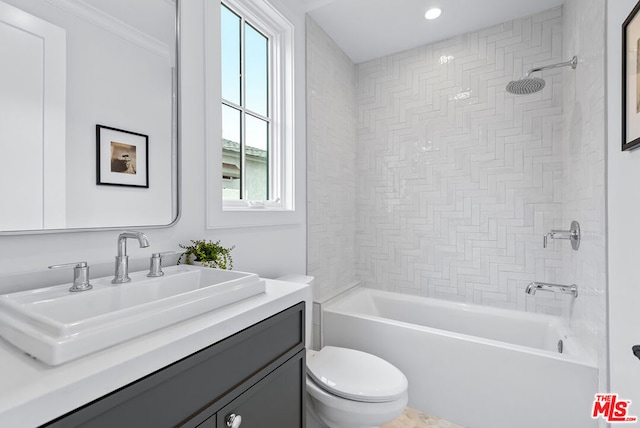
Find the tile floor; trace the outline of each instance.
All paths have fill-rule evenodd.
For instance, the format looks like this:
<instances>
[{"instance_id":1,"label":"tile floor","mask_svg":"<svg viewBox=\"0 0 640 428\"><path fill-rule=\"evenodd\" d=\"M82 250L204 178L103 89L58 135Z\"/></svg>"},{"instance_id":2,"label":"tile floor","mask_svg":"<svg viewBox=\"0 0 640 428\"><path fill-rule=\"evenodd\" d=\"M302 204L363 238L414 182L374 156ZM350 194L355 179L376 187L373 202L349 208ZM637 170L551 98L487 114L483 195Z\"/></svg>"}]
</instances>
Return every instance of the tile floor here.
<instances>
[{"instance_id":1,"label":"tile floor","mask_svg":"<svg viewBox=\"0 0 640 428\"><path fill-rule=\"evenodd\" d=\"M404 410L403 414L394 420L383 425L379 428L465 428L460 425L453 423L437 417L426 414L414 409L408 407Z\"/></svg>"}]
</instances>

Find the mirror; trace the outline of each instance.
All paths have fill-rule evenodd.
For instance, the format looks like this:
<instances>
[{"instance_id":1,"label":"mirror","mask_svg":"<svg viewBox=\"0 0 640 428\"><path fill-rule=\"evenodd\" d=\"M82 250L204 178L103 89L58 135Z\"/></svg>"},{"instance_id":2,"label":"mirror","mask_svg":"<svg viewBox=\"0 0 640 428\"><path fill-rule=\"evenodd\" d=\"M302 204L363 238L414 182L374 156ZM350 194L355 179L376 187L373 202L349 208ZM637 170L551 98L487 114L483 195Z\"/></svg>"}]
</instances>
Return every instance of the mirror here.
<instances>
[{"instance_id":1,"label":"mirror","mask_svg":"<svg viewBox=\"0 0 640 428\"><path fill-rule=\"evenodd\" d=\"M178 217L177 63L176 0L0 0L0 94L0 192L3 208L0 212L0 234L14 234L99 228L120 228L170 225Z\"/></svg>"}]
</instances>

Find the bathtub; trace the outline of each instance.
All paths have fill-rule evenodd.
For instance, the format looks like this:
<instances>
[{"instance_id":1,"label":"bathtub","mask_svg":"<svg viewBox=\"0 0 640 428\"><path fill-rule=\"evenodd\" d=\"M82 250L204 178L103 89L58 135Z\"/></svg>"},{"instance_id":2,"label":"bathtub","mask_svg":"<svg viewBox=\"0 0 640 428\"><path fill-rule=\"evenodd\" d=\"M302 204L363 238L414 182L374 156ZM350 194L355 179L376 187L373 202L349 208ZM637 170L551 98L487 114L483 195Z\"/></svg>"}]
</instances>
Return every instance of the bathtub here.
<instances>
[{"instance_id":1,"label":"bathtub","mask_svg":"<svg viewBox=\"0 0 640 428\"><path fill-rule=\"evenodd\" d=\"M323 345L351 347L380 356L402 370L409 380L409 406L470 428L507 428L520 427L543 428L573 428L598 427L598 421L591 418L591 411L598 384L598 371L595 363L587 357L573 337L567 324L559 317L452 302L357 287L322 306L322 325Z\"/></svg>"}]
</instances>

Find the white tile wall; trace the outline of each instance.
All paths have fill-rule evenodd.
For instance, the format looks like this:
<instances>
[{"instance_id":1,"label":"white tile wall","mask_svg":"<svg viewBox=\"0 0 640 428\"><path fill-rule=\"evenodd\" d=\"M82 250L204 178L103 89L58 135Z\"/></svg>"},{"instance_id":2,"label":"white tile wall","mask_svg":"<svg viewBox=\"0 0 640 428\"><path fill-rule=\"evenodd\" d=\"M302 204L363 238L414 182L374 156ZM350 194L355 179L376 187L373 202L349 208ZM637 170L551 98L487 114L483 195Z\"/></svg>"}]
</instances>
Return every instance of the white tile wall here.
<instances>
[{"instance_id":1,"label":"white tile wall","mask_svg":"<svg viewBox=\"0 0 640 428\"><path fill-rule=\"evenodd\" d=\"M606 377L607 369L606 279L605 162L606 139L605 122L605 0L567 0L564 4L564 45L565 59L577 54L579 63L575 71L568 69L564 71L563 139L565 143L563 147L564 172L563 177L563 222L567 225L574 219L580 222L583 237L579 251L572 251L567 245L562 248L564 270L562 282L578 284L579 296L570 308L572 325L581 341L597 360L600 368L600 391L607 391Z\"/></svg>"},{"instance_id":2,"label":"white tile wall","mask_svg":"<svg viewBox=\"0 0 640 428\"><path fill-rule=\"evenodd\" d=\"M308 150L309 240L308 273L317 276L316 295L327 297L356 279L368 286L412 294L570 316L581 341L600 363L602 392L606 390L606 274L604 194L604 0L567 0L563 9L557 9L354 66L310 18L307 23L309 145ZM506 93L505 85L531 68L568 60L575 54L581 59L577 69L550 70L541 73L548 85L541 93L521 97ZM551 241L548 249L542 249L542 236L551 229L566 229L574 218L580 222L584 234L579 252L573 251L567 241ZM540 292L534 297L525 295L524 288L533 280L579 284L579 299Z\"/></svg>"},{"instance_id":3,"label":"white tile wall","mask_svg":"<svg viewBox=\"0 0 640 428\"><path fill-rule=\"evenodd\" d=\"M358 278L370 287L488 305L562 314L565 298L543 293L533 298L525 298L524 287L533 280L560 282L562 261L561 246L542 249L542 239L545 232L560 225L563 218L562 197L562 72L555 70L543 73L548 86L540 93L524 96L509 95L504 88L509 81L522 76L531 67L562 61L562 10L557 8L533 16L504 23L487 29L364 63L358 65L357 199L356 270Z\"/></svg>"},{"instance_id":4,"label":"white tile wall","mask_svg":"<svg viewBox=\"0 0 640 428\"><path fill-rule=\"evenodd\" d=\"M321 300L355 279L356 170L355 166L356 154L356 123L357 113L355 96L356 86L356 67L350 60L311 18L307 18L307 179L308 246L307 255L307 274L315 277L314 294L316 300Z\"/></svg>"}]
</instances>

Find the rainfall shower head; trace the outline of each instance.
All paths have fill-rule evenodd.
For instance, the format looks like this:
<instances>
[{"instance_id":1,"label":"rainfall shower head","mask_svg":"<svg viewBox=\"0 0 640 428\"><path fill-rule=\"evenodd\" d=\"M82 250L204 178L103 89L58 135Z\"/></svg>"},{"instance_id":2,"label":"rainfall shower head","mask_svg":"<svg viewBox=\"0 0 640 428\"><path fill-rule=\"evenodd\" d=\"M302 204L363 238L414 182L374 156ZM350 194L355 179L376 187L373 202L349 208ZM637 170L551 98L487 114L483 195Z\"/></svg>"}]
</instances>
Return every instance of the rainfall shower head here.
<instances>
[{"instance_id":1,"label":"rainfall shower head","mask_svg":"<svg viewBox=\"0 0 640 428\"><path fill-rule=\"evenodd\" d=\"M537 72L549 69L561 67L569 66L573 69L575 69L577 65L577 57L575 56L569 61L531 69L526 75L526 76L518 80L509 82L506 87L506 90L510 93L517 95L525 95L541 91L545 86L545 82L543 79L536 77L530 77L531 73Z\"/></svg>"},{"instance_id":2,"label":"rainfall shower head","mask_svg":"<svg viewBox=\"0 0 640 428\"><path fill-rule=\"evenodd\" d=\"M537 77L528 77L528 76L518 80L509 82L506 89L509 93L517 95L524 95L533 93L541 91L545 86L545 80Z\"/></svg>"}]
</instances>

